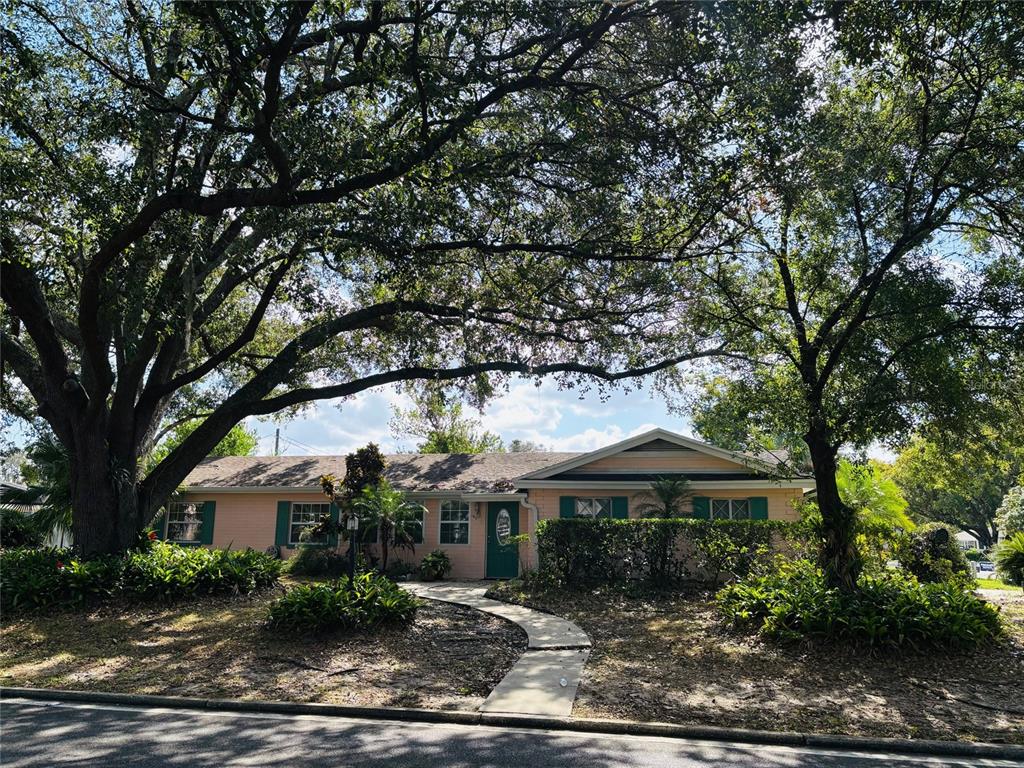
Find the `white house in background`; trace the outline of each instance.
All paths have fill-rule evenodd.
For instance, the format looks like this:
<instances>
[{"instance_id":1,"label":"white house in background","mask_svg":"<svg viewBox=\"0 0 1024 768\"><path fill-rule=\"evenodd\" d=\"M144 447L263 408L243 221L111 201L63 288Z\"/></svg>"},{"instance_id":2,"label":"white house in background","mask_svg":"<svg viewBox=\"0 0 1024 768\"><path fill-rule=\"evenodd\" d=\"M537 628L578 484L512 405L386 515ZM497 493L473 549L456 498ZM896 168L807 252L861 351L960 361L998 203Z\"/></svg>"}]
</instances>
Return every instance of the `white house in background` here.
<instances>
[{"instance_id":1,"label":"white house in background","mask_svg":"<svg viewBox=\"0 0 1024 768\"><path fill-rule=\"evenodd\" d=\"M978 539L973 535L965 531L958 531L955 536L957 542L960 548L965 551L976 550L980 549L980 544Z\"/></svg>"}]
</instances>

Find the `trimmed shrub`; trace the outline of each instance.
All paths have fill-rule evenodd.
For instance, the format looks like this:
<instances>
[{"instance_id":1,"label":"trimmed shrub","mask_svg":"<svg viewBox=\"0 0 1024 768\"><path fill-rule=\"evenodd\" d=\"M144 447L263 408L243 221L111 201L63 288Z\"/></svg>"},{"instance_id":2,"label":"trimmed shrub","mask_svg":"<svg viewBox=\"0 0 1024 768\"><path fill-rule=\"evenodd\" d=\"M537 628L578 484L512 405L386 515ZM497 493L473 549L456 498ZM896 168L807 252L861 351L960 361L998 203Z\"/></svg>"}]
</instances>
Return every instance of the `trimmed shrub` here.
<instances>
[{"instance_id":1,"label":"trimmed shrub","mask_svg":"<svg viewBox=\"0 0 1024 768\"><path fill-rule=\"evenodd\" d=\"M336 578L346 573L348 569L348 557L326 547L320 546L300 544L295 554L285 562L284 568L287 573L297 576L308 576L312 577L325 576Z\"/></svg>"},{"instance_id":2,"label":"trimmed shrub","mask_svg":"<svg viewBox=\"0 0 1024 768\"><path fill-rule=\"evenodd\" d=\"M1008 583L1024 587L1024 532L1018 532L1001 543L996 550L995 560L998 571Z\"/></svg>"},{"instance_id":3,"label":"trimmed shrub","mask_svg":"<svg viewBox=\"0 0 1024 768\"><path fill-rule=\"evenodd\" d=\"M570 518L542 520L536 530L541 570L564 584L606 583L643 580L656 587L663 587L694 579L715 585L723 572L739 577L775 549L780 549L788 538L800 535L803 528L796 524L781 521L749 520L740 521L685 518L663 519L588 519Z\"/></svg>"},{"instance_id":4,"label":"trimmed shrub","mask_svg":"<svg viewBox=\"0 0 1024 768\"><path fill-rule=\"evenodd\" d=\"M850 594L826 587L822 571L808 560L775 563L765 574L749 576L720 590L716 598L717 605L725 619L738 628L753 629L770 638L786 641L805 639L844 641L871 646L923 649L927 647L970 648L999 637L1002 627L997 609L955 583L922 583L897 571L881 576L863 576L858 583L858 590Z\"/></svg>"},{"instance_id":5,"label":"trimmed shrub","mask_svg":"<svg viewBox=\"0 0 1024 768\"><path fill-rule=\"evenodd\" d=\"M35 523L30 515L23 511L10 507L1 507L0 512L0 548L4 549L20 547L36 547L42 544L45 537Z\"/></svg>"},{"instance_id":6,"label":"trimmed shrub","mask_svg":"<svg viewBox=\"0 0 1024 768\"><path fill-rule=\"evenodd\" d=\"M288 631L315 632L334 630L352 631L377 628L382 626L407 624L414 619L419 603L414 596L383 575L371 573L361 573L351 583L347 577L326 583L299 585L288 590L285 595L271 604L268 619L272 628Z\"/></svg>"},{"instance_id":7,"label":"trimmed shrub","mask_svg":"<svg viewBox=\"0 0 1024 768\"><path fill-rule=\"evenodd\" d=\"M972 571L964 553L960 548L955 537L957 530L952 526L941 523L929 523L906 535L897 543L896 554L902 568L922 582L935 583L959 580L965 583L973 582Z\"/></svg>"},{"instance_id":8,"label":"trimmed shrub","mask_svg":"<svg viewBox=\"0 0 1024 768\"><path fill-rule=\"evenodd\" d=\"M420 564L420 575L426 581L443 580L447 574L451 571L452 567L450 559L447 553L442 550L434 550L423 558Z\"/></svg>"},{"instance_id":9,"label":"trimmed shrub","mask_svg":"<svg viewBox=\"0 0 1024 768\"><path fill-rule=\"evenodd\" d=\"M214 550L157 542L145 551L129 553L122 556L105 556L85 560L76 558L70 550L44 549L13 549L0 553L0 603L4 611L28 611L48 608L82 606L115 597L174 599L199 595L226 594L246 594L276 583L282 564L266 554L249 550L240 551Z\"/></svg>"}]
</instances>

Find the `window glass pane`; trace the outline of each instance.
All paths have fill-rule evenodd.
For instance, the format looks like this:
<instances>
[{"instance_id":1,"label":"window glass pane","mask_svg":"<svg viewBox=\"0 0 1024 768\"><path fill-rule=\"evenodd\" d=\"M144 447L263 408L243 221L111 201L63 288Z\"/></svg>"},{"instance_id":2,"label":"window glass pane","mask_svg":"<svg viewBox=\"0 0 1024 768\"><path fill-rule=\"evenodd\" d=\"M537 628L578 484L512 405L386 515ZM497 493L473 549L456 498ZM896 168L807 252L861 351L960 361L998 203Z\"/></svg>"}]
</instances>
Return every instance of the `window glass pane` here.
<instances>
[{"instance_id":1,"label":"window glass pane","mask_svg":"<svg viewBox=\"0 0 1024 768\"><path fill-rule=\"evenodd\" d=\"M725 499L713 499L711 505L711 515L712 519L729 519L729 500Z\"/></svg>"},{"instance_id":2,"label":"window glass pane","mask_svg":"<svg viewBox=\"0 0 1024 768\"><path fill-rule=\"evenodd\" d=\"M469 503L455 500L441 501L440 512L441 521L453 521L457 522L464 521L469 522Z\"/></svg>"},{"instance_id":3,"label":"window glass pane","mask_svg":"<svg viewBox=\"0 0 1024 768\"><path fill-rule=\"evenodd\" d=\"M732 519L736 520L743 519L749 519L750 517L749 500L745 499L732 500Z\"/></svg>"},{"instance_id":4,"label":"window glass pane","mask_svg":"<svg viewBox=\"0 0 1024 768\"><path fill-rule=\"evenodd\" d=\"M198 542L200 538L200 532L202 520L202 512L200 504L192 502L175 502L170 504L168 510L167 539L171 541L188 542Z\"/></svg>"},{"instance_id":5,"label":"window glass pane","mask_svg":"<svg viewBox=\"0 0 1024 768\"><path fill-rule=\"evenodd\" d=\"M583 517L593 517L593 500L589 498L576 498L576 516Z\"/></svg>"},{"instance_id":6,"label":"window glass pane","mask_svg":"<svg viewBox=\"0 0 1024 768\"><path fill-rule=\"evenodd\" d=\"M611 517L611 498L601 498L599 499L594 499L595 516L609 518Z\"/></svg>"},{"instance_id":7,"label":"window glass pane","mask_svg":"<svg viewBox=\"0 0 1024 768\"><path fill-rule=\"evenodd\" d=\"M303 543L326 544L328 540L327 534L323 533L313 536L303 541L302 536L304 530L317 524L322 517L330 514L330 505L326 503L293 503L290 522L289 537L289 543L294 544Z\"/></svg>"},{"instance_id":8,"label":"window glass pane","mask_svg":"<svg viewBox=\"0 0 1024 768\"><path fill-rule=\"evenodd\" d=\"M440 534L439 539L441 544L464 544L469 542L469 523L453 522L446 522L442 521L440 528Z\"/></svg>"}]
</instances>

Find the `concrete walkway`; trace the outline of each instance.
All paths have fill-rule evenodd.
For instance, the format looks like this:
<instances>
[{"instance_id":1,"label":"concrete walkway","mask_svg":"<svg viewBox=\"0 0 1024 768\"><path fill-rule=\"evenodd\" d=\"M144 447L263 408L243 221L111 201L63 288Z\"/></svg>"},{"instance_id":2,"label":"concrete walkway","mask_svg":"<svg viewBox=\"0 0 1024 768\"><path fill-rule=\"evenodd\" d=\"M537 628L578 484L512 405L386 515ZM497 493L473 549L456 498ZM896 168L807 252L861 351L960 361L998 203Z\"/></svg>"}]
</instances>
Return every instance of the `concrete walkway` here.
<instances>
[{"instance_id":1,"label":"concrete walkway","mask_svg":"<svg viewBox=\"0 0 1024 768\"><path fill-rule=\"evenodd\" d=\"M420 597L469 607L504 618L522 628L528 635L527 650L481 705L479 711L567 717L571 715L572 707L591 644L588 636L575 624L565 619L521 606L513 605L483 597L488 587L474 582L444 582L440 583L409 583L402 586Z\"/></svg>"}]
</instances>

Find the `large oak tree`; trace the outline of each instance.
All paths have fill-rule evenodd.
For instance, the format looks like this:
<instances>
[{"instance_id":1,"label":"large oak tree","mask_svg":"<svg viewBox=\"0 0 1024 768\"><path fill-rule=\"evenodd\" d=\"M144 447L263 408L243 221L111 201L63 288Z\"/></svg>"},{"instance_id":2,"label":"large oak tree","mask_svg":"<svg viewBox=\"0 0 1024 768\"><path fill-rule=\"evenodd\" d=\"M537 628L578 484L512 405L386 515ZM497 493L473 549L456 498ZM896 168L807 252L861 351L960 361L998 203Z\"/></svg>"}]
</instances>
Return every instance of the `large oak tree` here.
<instances>
[{"instance_id":1,"label":"large oak tree","mask_svg":"<svg viewBox=\"0 0 1024 768\"><path fill-rule=\"evenodd\" d=\"M715 93L724 86L708 58L700 8L673 6L665 17L656 6L548 2L372 2L347 8L339 4L72 2L29 0L13 3L4 27L2 162L5 202L2 222L3 394L7 414L43 419L69 453L75 542L85 553L119 550L131 544L190 471L240 420L401 381L466 379L485 392L495 382L486 375L562 373L615 380L718 351L695 324L662 321L685 316L690 296L666 292L658 263L621 257L651 249L633 217L654 149L715 169ZM716 184L697 180L687 244L703 250L703 208L720 203ZM150 470L140 460L176 422L198 425ZM668 91L681 110L670 131L650 118Z\"/></svg>"},{"instance_id":2,"label":"large oak tree","mask_svg":"<svg viewBox=\"0 0 1024 768\"><path fill-rule=\"evenodd\" d=\"M848 3L829 5L830 15L807 23L793 23L792 8L737 29L746 42L734 48L762 64L763 78L749 83L763 95L736 123L735 140L722 150L737 156L736 197L728 217L743 239L711 258L680 267L688 287L698 273L710 325L718 325L736 356L712 377L698 403L697 425L705 434L757 449L804 442L812 464L822 516L822 559L832 583L852 590L859 572L854 542L854 511L842 502L836 480L838 451L901 439L924 421L942 421L950 427L984 398L988 380L1010 364L1024 328L1022 249L1024 234L1024 42L1020 5L961 3L907 4Z\"/></svg>"}]
</instances>

